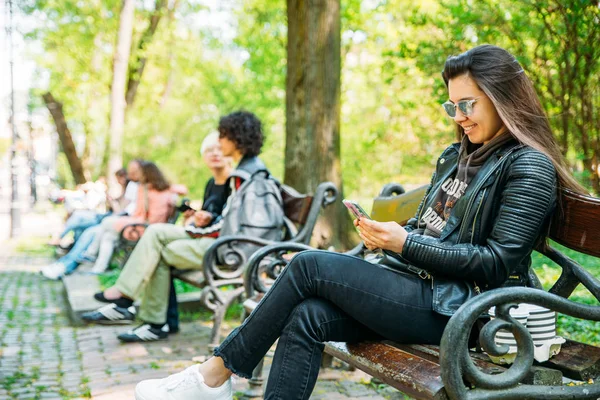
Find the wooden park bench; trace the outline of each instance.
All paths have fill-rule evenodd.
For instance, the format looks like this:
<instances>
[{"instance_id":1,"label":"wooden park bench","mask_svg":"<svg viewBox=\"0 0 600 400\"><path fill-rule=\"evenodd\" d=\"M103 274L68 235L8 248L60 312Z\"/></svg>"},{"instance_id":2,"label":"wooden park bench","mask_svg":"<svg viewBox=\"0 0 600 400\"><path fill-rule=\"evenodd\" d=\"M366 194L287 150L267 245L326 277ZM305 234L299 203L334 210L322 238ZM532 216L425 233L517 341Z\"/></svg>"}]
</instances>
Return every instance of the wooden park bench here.
<instances>
[{"instance_id":1,"label":"wooden park bench","mask_svg":"<svg viewBox=\"0 0 600 400\"><path fill-rule=\"evenodd\" d=\"M201 289L200 303L208 309L214 311L213 326L209 348L213 348L218 345L220 330L227 308L231 305L244 293L243 280L244 269L247 264L249 255L240 248L240 244L252 244L259 248L276 243L260 238L239 235L221 237L216 240L207 251L203 260L203 268L199 270L184 270L172 269L172 275L174 279L178 279L193 286ZM284 241L278 243L308 244L310 240L319 215L320 211L336 201L338 191L332 182L324 182L319 184L314 195L301 194L288 187L282 193L284 205L285 223Z\"/></svg>"},{"instance_id":2,"label":"wooden park bench","mask_svg":"<svg viewBox=\"0 0 600 400\"><path fill-rule=\"evenodd\" d=\"M326 342L325 353L340 359L352 366L362 370L406 394L419 399L600 399L600 382L592 383L600 377L600 348L569 340L563 344L560 353L541 364L534 361L532 338L521 324L507 321L504 327L512 331L517 341L518 352L514 365L495 365L485 353L503 355L507 350L495 346L494 338L498 325L487 323L482 329L480 340L486 353L468 348L469 335L479 316L493 306L508 313L507 304L529 303L546 307L561 313L588 320L600 321L600 305L582 305L568 299L577 285L581 284L600 300L600 282L582 266L571 260L555 249L549 248L541 252L562 267L562 274L548 292L544 291L534 272L529 270L529 287L501 288L482 293L464 304L451 319L445 330L440 346L395 343L391 341L352 343ZM554 214L549 238L571 249L600 258L600 199L579 195L563 190L561 197L564 212ZM265 247L253 255L247 268L245 282L247 299L244 304L247 314L253 310L278 274L287 263L286 253L310 249L306 246L286 244ZM395 196L387 190L374 200L372 215L375 220L404 222L414 215L424 191L424 187L411 192ZM262 362L254 372L247 396L262 396ZM563 383L563 377L586 383L570 386ZM360 247L351 252L359 255Z\"/></svg>"}]
</instances>

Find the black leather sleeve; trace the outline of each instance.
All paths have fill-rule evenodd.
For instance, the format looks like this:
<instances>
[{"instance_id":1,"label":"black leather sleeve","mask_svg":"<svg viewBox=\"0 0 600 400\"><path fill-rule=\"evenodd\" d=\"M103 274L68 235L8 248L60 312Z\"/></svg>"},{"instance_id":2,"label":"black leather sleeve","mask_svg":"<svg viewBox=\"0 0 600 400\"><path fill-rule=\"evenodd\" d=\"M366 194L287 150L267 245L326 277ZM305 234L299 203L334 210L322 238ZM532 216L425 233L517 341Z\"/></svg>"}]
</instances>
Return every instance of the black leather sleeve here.
<instances>
[{"instance_id":1,"label":"black leather sleeve","mask_svg":"<svg viewBox=\"0 0 600 400\"><path fill-rule=\"evenodd\" d=\"M491 287L498 287L507 279L510 269L520 264L524 257L530 254L547 217L555 206L557 189L556 173L553 165L544 154L534 151L521 153L505 170L506 182L499 196L501 196L499 210L485 245L461 244L452 244L436 238L410 233L402 250L402 256L414 265L427 270L434 275L438 273L449 277L472 280L487 284Z\"/></svg>"}]
</instances>

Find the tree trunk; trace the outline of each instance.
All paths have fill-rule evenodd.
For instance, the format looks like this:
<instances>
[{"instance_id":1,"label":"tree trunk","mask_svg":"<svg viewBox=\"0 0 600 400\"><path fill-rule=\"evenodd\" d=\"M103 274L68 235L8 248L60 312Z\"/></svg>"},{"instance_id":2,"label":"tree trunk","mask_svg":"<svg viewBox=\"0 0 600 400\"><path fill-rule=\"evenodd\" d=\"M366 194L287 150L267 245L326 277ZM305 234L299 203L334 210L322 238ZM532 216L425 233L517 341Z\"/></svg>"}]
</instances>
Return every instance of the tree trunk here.
<instances>
[{"instance_id":1,"label":"tree trunk","mask_svg":"<svg viewBox=\"0 0 600 400\"><path fill-rule=\"evenodd\" d=\"M110 151L107 177L111 187L116 185L116 179L113 174L123 165L122 146L125 118L125 90L127 75L128 64L131 46L135 5L135 0L123 0L123 7L121 11L118 35L113 65L113 77L111 89L110 143Z\"/></svg>"},{"instance_id":2,"label":"tree trunk","mask_svg":"<svg viewBox=\"0 0 600 400\"><path fill-rule=\"evenodd\" d=\"M167 41L168 52L167 61L167 78L159 104L160 108L164 107L171 93L174 79L175 79L175 70L174 65L175 59L174 55L175 41L175 34L173 25L174 17L174 12L177 7L178 0L174 0L169 10L167 17L168 40Z\"/></svg>"},{"instance_id":3,"label":"tree trunk","mask_svg":"<svg viewBox=\"0 0 600 400\"><path fill-rule=\"evenodd\" d=\"M323 181L332 181L338 188L342 197L342 179L340 159L340 122L341 64L340 45L341 39L340 0L287 0L288 28L286 94L286 128L285 183L290 185L303 192L314 192L318 184ZM338 248L347 248L351 246L348 233L351 229L351 221L342 203L338 201L327 209L317 228L315 239L320 247L331 244Z\"/></svg>"},{"instance_id":4,"label":"tree trunk","mask_svg":"<svg viewBox=\"0 0 600 400\"><path fill-rule=\"evenodd\" d=\"M74 180L76 184L82 184L86 182L86 180L81 160L77 154L70 131L67 124L63 111L62 103L56 100L50 92L48 92L42 95L44 101L55 123L61 145L64 152L67 158Z\"/></svg>"},{"instance_id":5,"label":"tree trunk","mask_svg":"<svg viewBox=\"0 0 600 400\"><path fill-rule=\"evenodd\" d=\"M150 44L157 29L165 8L167 1L165 0L156 0L155 5L155 9L150 18L149 25L139 41L135 55L135 61L132 63L128 73L128 77L126 99L127 107L132 107L148 58L146 54L147 47Z\"/></svg>"}]
</instances>

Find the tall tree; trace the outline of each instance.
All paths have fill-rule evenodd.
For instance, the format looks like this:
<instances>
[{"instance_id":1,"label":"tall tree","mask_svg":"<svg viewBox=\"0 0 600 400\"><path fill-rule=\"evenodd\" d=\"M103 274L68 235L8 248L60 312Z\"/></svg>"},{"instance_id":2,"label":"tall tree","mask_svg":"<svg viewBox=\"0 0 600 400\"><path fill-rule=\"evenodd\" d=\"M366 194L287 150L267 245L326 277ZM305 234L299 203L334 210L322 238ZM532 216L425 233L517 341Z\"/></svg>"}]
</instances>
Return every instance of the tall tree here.
<instances>
[{"instance_id":1,"label":"tall tree","mask_svg":"<svg viewBox=\"0 0 600 400\"><path fill-rule=\"evenodd\" d=\"M341 57L340 49L341 37L340 0L287 0L288 26L286 96L286 133L285 182L301 191L314 192L319 182L331 181L338 187L342 196L342 179L340 157L340 127ZM319 226L318 244L323 245L327 243L343 247L349 247L348 238L349 218L341 203L337 202L326 213Z\"/></svg>"},{"instance_id":2,"label":"tall tree","mask_svg":"<svg viewBox=\"0 0 600 400\"><path fill-rule=\"evenodd\" d=\"M125 91L127 79L128 64L129 60L132 38L135 4L135 0L123 0L123 5L120 16L119 28L116 47L114 55L113 70L113 77L111 89L110 141L110 147L109 170L107 174L110 180L111 186L115 184L114 172L121 168L123 163L123 152L122 147L125 119Z\"/></svg>"},{"instance_id":3,"label":"tall tree","mask_svg":"<svg viewBox=\"0 0 600 400\"><path fill-rule=\"evenodd\" d=\"M67 124L63 111L63 107L62 103L56 100L50 92L46 92L42 97L55 123L60 142L72 172L74 180L76 184L82 184L86 182L84 171L81 160L77 154L73 141L72 136Z\"/></svg>"},{"instance_id":4,"label":"tall tree","mask_svg":"<svg viewBox=\"0 0 600 400\"><path fill-rule=\"evenodd\" d=\"M148 26L139 41L134 55L134 59L129 68L127 86L126 97L125 95L127 107L131 107L133 105L138 88L148 59L147 52L147 48L152 41L165 10L167 4L167 0L155 0L155 10L151 13ZM173 12L176 5L176 0L168 11Z\"/></svg>"}]
</instances>

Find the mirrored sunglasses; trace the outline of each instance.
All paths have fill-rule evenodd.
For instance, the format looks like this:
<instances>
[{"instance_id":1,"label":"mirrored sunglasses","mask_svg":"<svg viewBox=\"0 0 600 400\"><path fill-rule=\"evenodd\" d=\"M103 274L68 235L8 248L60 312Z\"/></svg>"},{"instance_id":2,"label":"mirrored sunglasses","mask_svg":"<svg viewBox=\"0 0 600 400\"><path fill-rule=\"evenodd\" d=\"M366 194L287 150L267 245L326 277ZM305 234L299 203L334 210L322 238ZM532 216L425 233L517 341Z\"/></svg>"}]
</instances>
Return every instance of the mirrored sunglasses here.
<instances>
[{"instance_id":1,"label":"mirrored sunglasses","mask_svg":"<svg viewBox=\"0 0 600 400\"><path fill-rule=\"evenodd\" d=\"M472 99L468 100L462 100L456 103L449 101L442 104L443 107L447 114L453 119L456 115L456 109L458 108L464 116L469 116L473 114L473 106L477 99Z\"/></svg>"}]
</instances>

